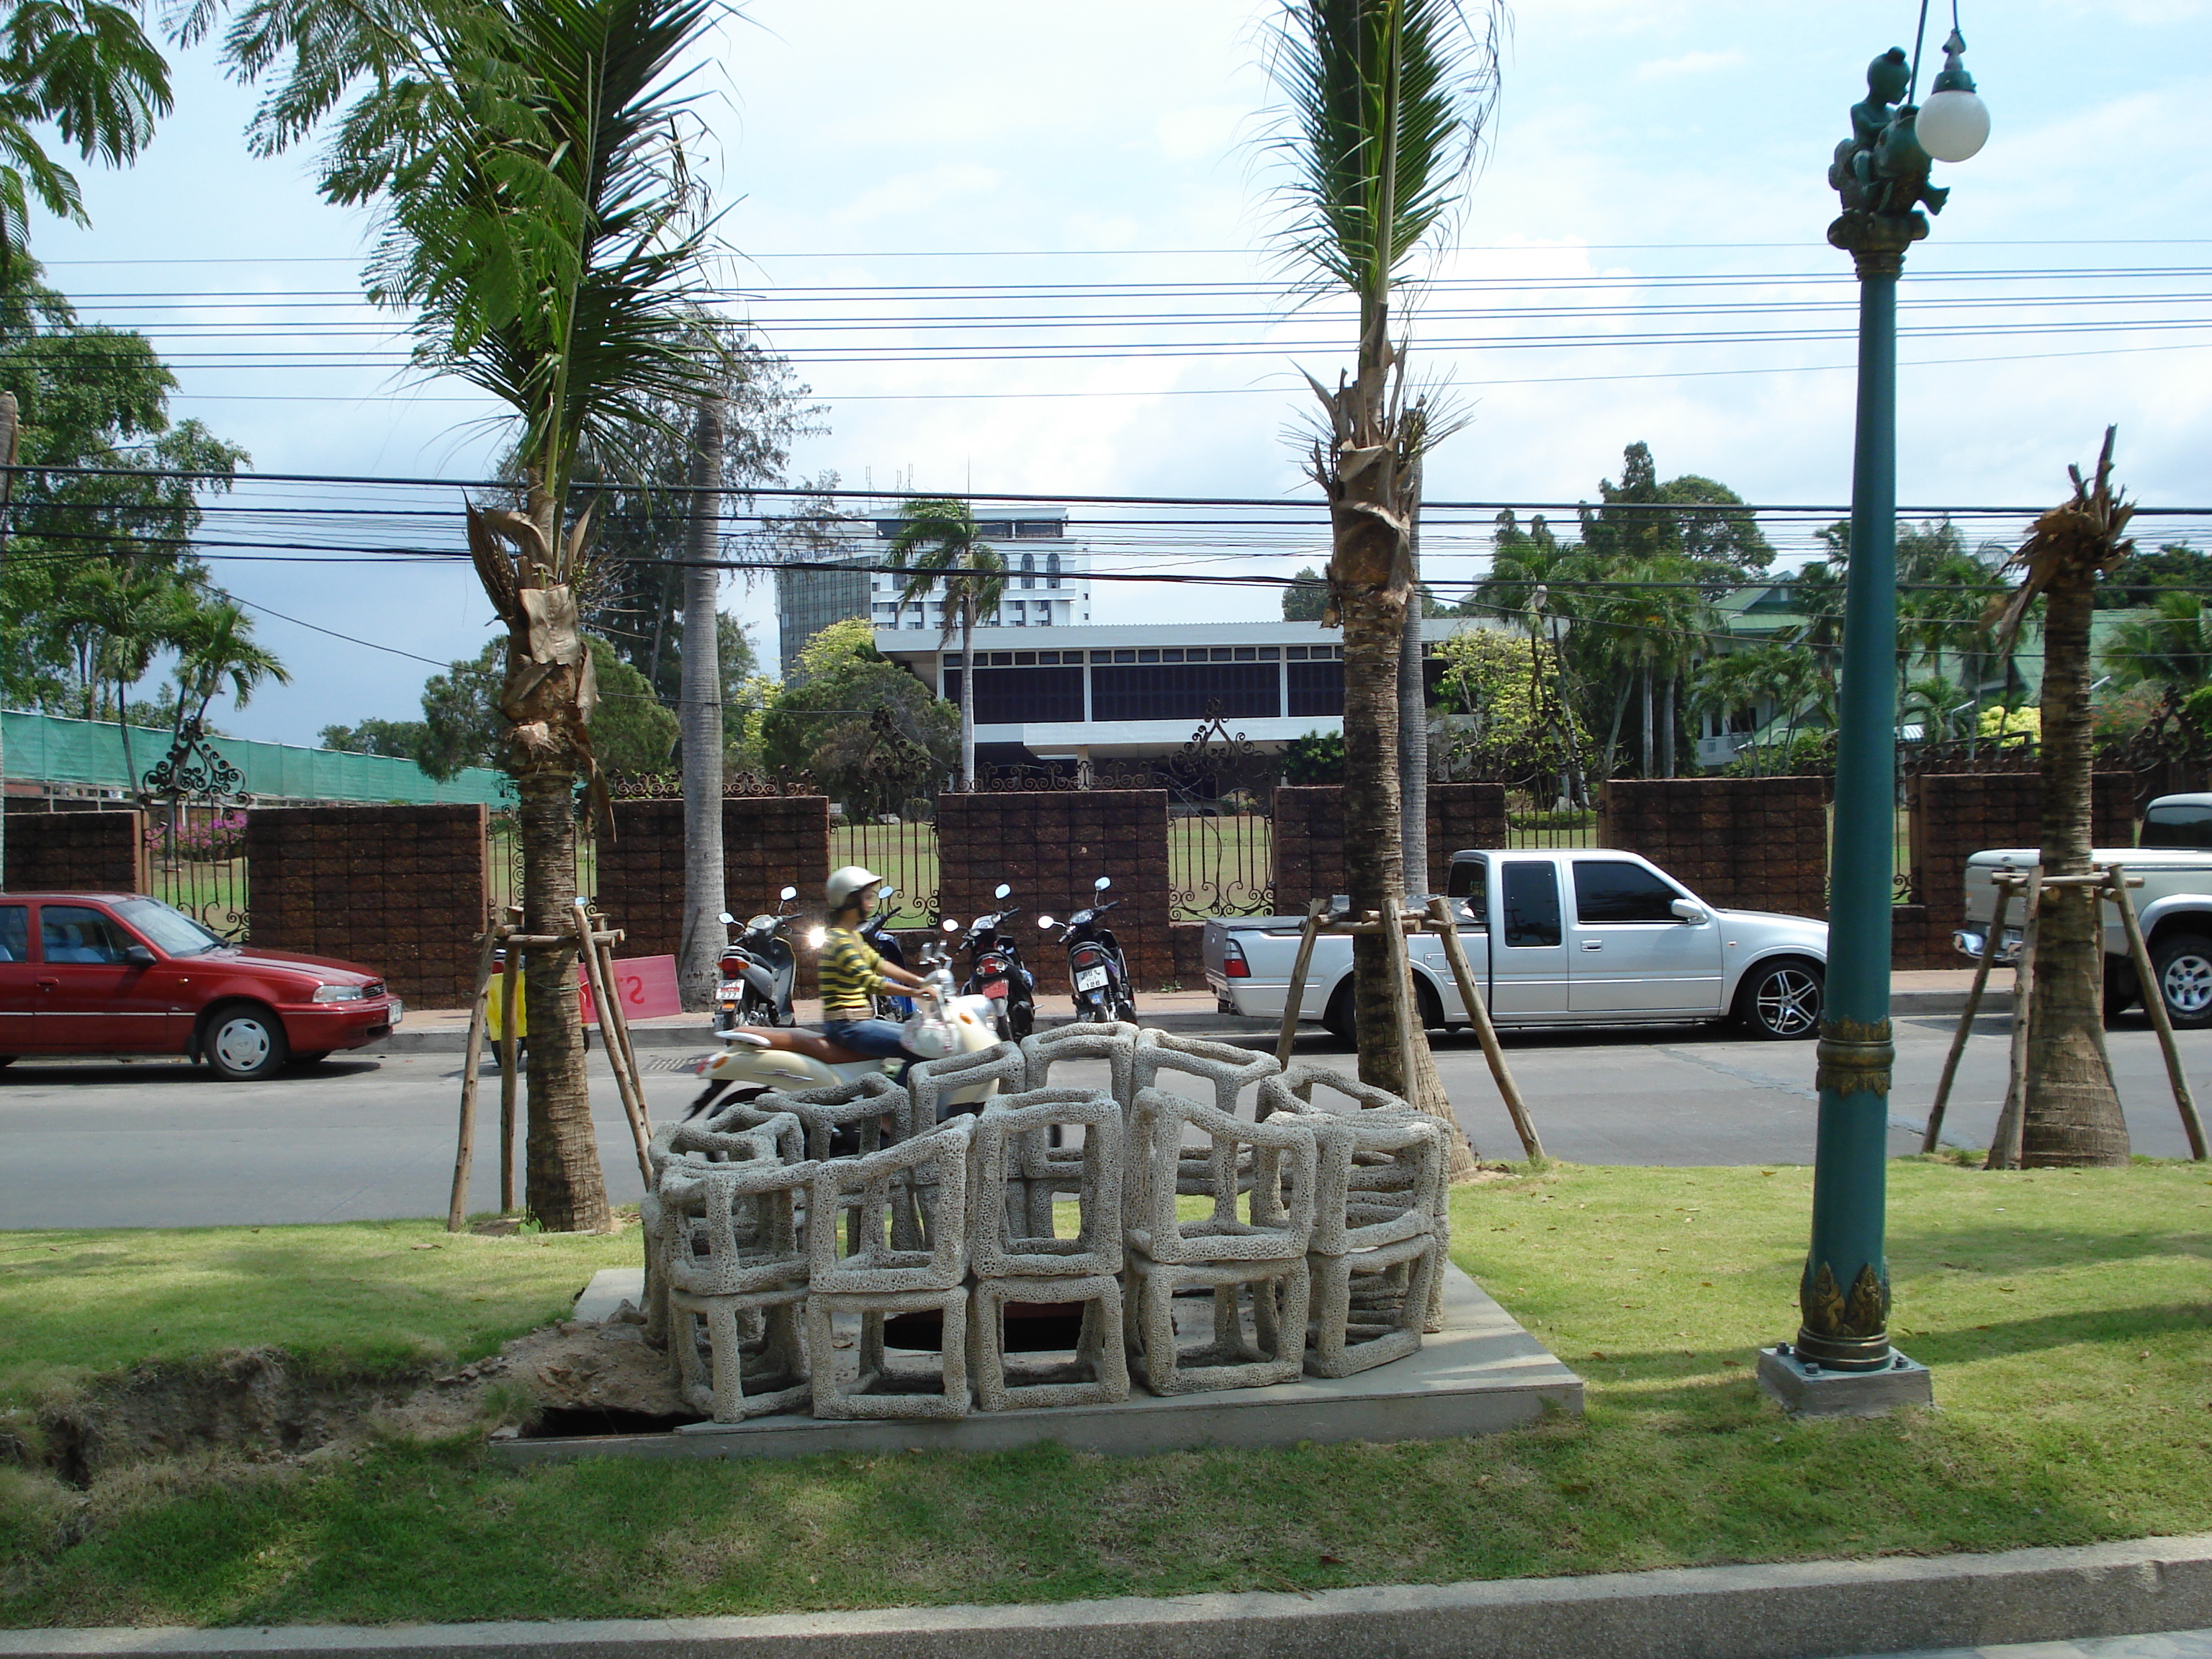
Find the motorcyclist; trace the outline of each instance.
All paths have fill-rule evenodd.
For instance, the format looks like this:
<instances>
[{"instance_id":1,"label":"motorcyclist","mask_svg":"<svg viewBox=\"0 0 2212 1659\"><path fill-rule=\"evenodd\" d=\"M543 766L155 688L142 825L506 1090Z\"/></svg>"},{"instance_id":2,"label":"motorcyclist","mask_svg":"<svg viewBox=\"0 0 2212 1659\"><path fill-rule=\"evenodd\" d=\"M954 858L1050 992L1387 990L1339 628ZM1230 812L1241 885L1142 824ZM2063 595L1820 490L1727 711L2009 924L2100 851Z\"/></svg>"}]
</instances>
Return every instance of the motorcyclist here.
<instances>
[{"instance_id":1,"label":"motorcyclist","mask_svg":"<svg viewBox=\"0 0 2212 1659\"><path fill-rule=\"evenodd\" d=\"M724 1034L731 1041L804 1053L831 1066L866 1059L903 1058L900 1081L917 1058L902 1047L902 1027L896 1022L873 1018L873 998L890 985L916 991L927 989L926 981L903 968L884 961L858 933L876 902L882 878L860 866L848 866L833 872L824 888L829 914L817 969L824 1007L822 1035L790 1029L738 1029Z\"/></svg>"}]
</instances>

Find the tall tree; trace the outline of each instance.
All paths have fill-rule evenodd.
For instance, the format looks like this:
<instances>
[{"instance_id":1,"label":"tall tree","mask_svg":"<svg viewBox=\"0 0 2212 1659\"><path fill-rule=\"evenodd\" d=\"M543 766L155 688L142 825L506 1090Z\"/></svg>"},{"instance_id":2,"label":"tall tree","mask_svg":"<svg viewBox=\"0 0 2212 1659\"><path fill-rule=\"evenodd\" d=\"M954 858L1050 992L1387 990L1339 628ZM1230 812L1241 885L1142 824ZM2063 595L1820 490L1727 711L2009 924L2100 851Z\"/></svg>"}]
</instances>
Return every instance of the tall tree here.
<instances>
[{"instance_id":1,"label":"tall tree","mask_svg":"<svg viewBox=\"0 0 2212 1659\"><path fill-rule=\"evenodd\" d=\"M2073 497L2040 517L2011 564L2024 574L2001 624L2008 645L2030 602L2039 595L2046 600L2040 758L2043 787L2042 866L2045 877L2083 876L2090 871L2092 805L2091 622L2098 585L2133 549L2124 532L2135 510L2110 484L2116 428L2108 428L2092 479L2069 465ZM2130 1145L2105 1046L2100 988L2102 962L2101 905L2093 887L2045 887L2039 901L2036 968L2031 996L2021 1160L2024 1167L2127 1165Z\"/></svg>"},{"instance_id":2,"label":"tall tree","mask_svg":"<svg viewBox=\"0 0 2212 1659\"><path fill-rule=\"evenodd\" d=\"M1411 539L1417 467L1448 427L1424 396L1407 393L1404 348L1393 343L1393 307L1425 246L1445 239L1468 181L1496 96L1502 6L1480 8L1473 17L1455 0L1284 0L1268 68L1288 110L1279 149L1287 164L1285 254L1304 268L1311 293L1349 292L1358 305L1355 372L1331 389L1308 376L1324 415L1308 465L1330 505L1329 620L1344 628L1346 877L1353 908L1370 912L1406 891L1398 747L1400 665L1408 603L1415 584ZM1382 939L1365 934L1354 939L1356 1032L1362 1078L1450 1116L1419 1032L1408 1046L1427 1078L1407 1078ZM1455 1147L1455 1168L1472 1160L1463 1142Z\"/></svg>"},{"instance_id":3,"label":"tall tree","mask_svg":"<svg viewBox=\"0 0 2212 1659\"><path fill-rule=\"evenodd\" d=\"M1283 619L1286 621L1321 621L1328 605L1328 591L1325 579L1311 567L1304 567L1295 573L1291 585L1282 589L1281 605Z\"/></svg>"},{"instance_id":4,"label":"tall tree","mask_svg":"<svg viewBox=\"0 0 2212 1659\"><path fill-rule=\"evenodd\" d=\"M526 932L545 938L568 934L576 884L574 794L580 777L605 806L587 725L599 696L580 622L577 583L585 570L591 513L574 511L570 488L583 452L608 453L625 429L666 426L661 410L711 393L713 376L699 351L708 216L685 146L693 126L684 64L722 14L708 0L483 0L386 9L254 0L234 16L223 46L233 68L249 78L282 64L287 73L255 120L254 143L280 149L313 129L359 84L362 96L337 124L319 181L329 200L380 205L381 236L368 272L371 299L410 313L417 367L466 380L513 411L526 487L520 509L469 509L467 532L477 572L508 632L508 669L500 695L504 761L520 784ZM534 948L527 990L530 1042L527 1206L549 1230L602 1230L609 1216L587 1094L573 947ZM217 0L202 0L184 22L186 34L211 27Z\"/></svg>"},{"instance_id":5,"label":"tall tree","mask_svg":"<svg viewBox=\"0 0 2212 1659\"><path fill-rule=\"evenodd\" d=\"M725 464L725 406L719 398L702 399L693 436L692 486L684 585L680 724L684 815L684 915L678 961L679 991L687 1009L710 1007L726 935L717 919L727 905L722 827L724 742L718 599L721 508L720 485Z\"/></svg>"},{"instance_id":6,"label":"tall tree","mask_svg":"<svg viewBox=\"0 0 2212 1659\"><path fill-rule=\"evenodd\" d=\"M978 618L996 610L1004 589L1006 562L984 539L966 502L945 498L921 498L904 503L902 525L891 546L888 562L895 568L913 572L901 595L901 603L925 603L933 590L941 591L943 601L941 642L949 644L957 629L962 641L959 766L960 787L971 790L975 784L974 655L971 640Z\"/></svg>"}]
</instances>

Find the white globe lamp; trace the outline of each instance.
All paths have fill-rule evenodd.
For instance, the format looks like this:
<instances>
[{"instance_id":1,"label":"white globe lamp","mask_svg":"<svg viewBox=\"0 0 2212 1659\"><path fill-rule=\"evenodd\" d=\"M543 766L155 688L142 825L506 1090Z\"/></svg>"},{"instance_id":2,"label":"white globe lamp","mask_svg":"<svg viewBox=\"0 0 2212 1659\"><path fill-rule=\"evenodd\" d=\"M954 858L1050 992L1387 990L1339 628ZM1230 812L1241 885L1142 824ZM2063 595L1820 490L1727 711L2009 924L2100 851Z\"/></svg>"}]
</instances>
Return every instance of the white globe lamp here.
<instances>
[{"instance_id":1,"label":"white globe lamp","mask_svg":"<svg viewBox=\"0 0 2212 1659\"><path fill-rule=\"evenodd\" d=\"M1916 136L1923 149L1936 161L1955 163L1969 160L1983 149L1991 129L1989 109L1978 96L1972 80L1960 61L1966 44L1955 27L1945 45L1946 64L1933 83L1929 95L1918 112L1915 123Z\"/></svg>"}]
</instances>

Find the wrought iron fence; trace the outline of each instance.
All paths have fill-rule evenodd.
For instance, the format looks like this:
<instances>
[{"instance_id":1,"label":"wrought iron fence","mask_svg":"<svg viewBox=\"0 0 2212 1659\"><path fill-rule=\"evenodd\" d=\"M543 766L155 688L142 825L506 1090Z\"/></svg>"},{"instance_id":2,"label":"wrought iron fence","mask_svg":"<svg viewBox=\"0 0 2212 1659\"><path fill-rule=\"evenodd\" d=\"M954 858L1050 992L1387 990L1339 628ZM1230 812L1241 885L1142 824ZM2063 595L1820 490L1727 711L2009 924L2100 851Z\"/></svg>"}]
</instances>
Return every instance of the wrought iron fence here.
<instances>
[{"instance_id":1,"label":"wrought iron fence","mask_svg":"<svg viewBox=\"0 0 2212 1659\"><path fill-rule=\"evenodd\" d=\"M249 932L249 888L245 842L247 810L240 803L158 799L151 802L145 815L148 872L153 896L194 917L212 931L234 941L244 941Z\"/></svg>"},{"instance_id":2,"label":"wrought iron fence","mask_svg":"<svg viewBox=\"0 0 2212 1659\"><path fill-rule=\"evenodd\" d=\"M937 825L929 819L885 814L871 820L832 822L830 859L832 868L856 863L879 875L896 893L884 908L890 927L900 929L933 927L939 918L940 885Z\"/></svg>"}]
</instances>

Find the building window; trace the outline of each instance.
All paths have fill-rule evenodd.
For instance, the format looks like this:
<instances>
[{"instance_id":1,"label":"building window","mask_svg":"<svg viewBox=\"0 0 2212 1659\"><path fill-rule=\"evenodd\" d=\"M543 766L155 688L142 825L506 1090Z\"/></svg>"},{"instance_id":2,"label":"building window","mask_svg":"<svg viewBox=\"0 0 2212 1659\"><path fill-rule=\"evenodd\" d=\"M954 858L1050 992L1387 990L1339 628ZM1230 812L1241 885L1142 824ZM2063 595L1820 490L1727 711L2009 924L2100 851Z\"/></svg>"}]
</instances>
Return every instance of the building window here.
<instances>
[{"instance_id":1,"label":"building window","mask_svg":"<svg viewBox=\"0 0 2212 1659\"><path fill-rule=\"evenodd\" d=\"M1180 663L1184 660L1184 651L1179 648L1170 648L1164 651L1162 654L1163 660L1169 663Z\"/></svg>"},{"instance_id":2,"label":"building window","mask_svg":"<svg viewBox=\"0 0 2212 1659\"><path fill-rule=\"evenodd\" d=\"M1014 533L1018 538L1059 538L1064 535L1063 520L1030 520L1015 522Z\"/></svg>"},{"instance_id":3,"label":"building window","mask_svg":"<svg viewBox=\"0 0 2212 1659\"><path fill-rule=\"evenodd\" d=\"M1343 673L1341 665L1333 660L1325 659L1290 663L1285 667L1288 683L1289 715L1292 718L1341 716L1343 710Z\"/></svg>"},{"instance_id":4,"label":"building window","mask_svg":"<svg viewBox=\"0 0 2212 1659\"><path fill-rule=\"evenodd\" d=\"M1079 666L1011 666L979 669L976 677L975 720L978 725L1027 724L1080 724L1084 718L1084 670Z\"/></svg>"},{"instance_id":5,"label":"building window","mask_svg":"<svg viewBox=\"0 0 2212 1659\"><path fill-rule=\"evenodd\" d=\"M1161 652L1152 649L1139 649L1138 657L1139 663L1151 663L1158 662L1161 659Z\"/></svg>"},{"instance_id":6,"label":"building window","mask_svg":"<svg viewBox=\"0 0 2212 1659\"><path fill-rule=\"evenodd\" d=\"M1278 671L1256 665L1217 665L1194 661L1178 665L1147 664L1092 671L1093 717L1099 720L1184 720L1205 719L1210 705L1218 701L1225 718L1277 718L1281 713Z\"/></svg>"},{"instance_id":7,"label":"building window","mask_svg":"<svg viewBox=\"0 0 2212 1659\"><path fill-rule=\"evenodd\" d=\"M1252 661L1256 659L1256 649L1253 647L1236 647L1234 659L1237 661Z\"/></svg>"},{"instance_id":8,"label":"building window","mask_svg":"<svg viewBox=\"0 0 2212 1659\"><path fill-rule=\"evenodd\" d=\"M1020 586L1025 590L1034 589L1036 583L1035 571L1036 564L1033 554L1024 554L1022 557Z\"/></svg>"},{"instance_id":9,"label":"building window","mask_svg":"<svg viewBox=\"0 0 2212 1659\"><path fill-rule=\"evenodd\" d=\"M1060 556L1056 553L1048 555L1047 568L1048 575L1047 588L1058 589L1060 586L1060 577L1061 569Z\"/></svg>"}]
</instances>

